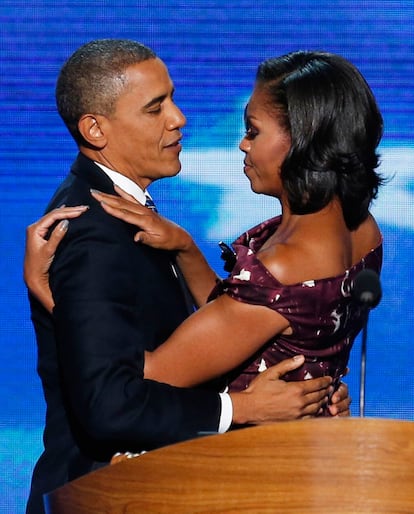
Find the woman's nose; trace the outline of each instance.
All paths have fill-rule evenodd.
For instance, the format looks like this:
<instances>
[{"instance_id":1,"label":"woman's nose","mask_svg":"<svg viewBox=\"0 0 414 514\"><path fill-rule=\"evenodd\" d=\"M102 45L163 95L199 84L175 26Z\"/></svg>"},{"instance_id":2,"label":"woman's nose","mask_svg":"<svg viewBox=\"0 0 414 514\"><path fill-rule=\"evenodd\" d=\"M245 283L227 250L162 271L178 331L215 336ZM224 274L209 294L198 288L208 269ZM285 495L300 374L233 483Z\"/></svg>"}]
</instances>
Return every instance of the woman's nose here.
<instances>
[{"instance_id":1,"label":"woman's nose","mask_svg":"<svg viewBox=\"0 0 414 514\"><path fill-rule=\"evenodd\" d=\"M250 150L250 146L249 141L245 138L247 137L243 137L240 142L239 144L239 148L242 152L246 153Z\"/></svg>"}]
</instances>

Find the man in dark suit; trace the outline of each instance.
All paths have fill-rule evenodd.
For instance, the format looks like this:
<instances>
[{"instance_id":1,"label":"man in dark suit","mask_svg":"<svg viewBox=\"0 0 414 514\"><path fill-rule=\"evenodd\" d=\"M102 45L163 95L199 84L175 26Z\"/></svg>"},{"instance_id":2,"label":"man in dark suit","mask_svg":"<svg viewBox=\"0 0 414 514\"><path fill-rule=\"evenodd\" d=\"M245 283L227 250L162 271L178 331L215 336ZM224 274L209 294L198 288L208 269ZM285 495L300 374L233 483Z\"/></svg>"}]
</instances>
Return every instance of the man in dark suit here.
<instances>
[{"instance_id":1,"label":"man in dark suit","mask_svg":"<svg viewBox=\"0 0 414 514\"><path fill-rule=\"evenodd\" d=\"M114 194L114 183L145 204L147 187L155 180L175 175L180 171L181 129L187 121L173 101L173 85L163 62L149 49L139 43L121 40L102 40L89 43L74 53L61 70L56 89L58 110L80 150L68 176L55 194L46 210L50 211L62 205L90 205L89 210L71 222L65 238L58 248L50 272L50 284L55 305L53 315L32 294L30 300L38 347L38 371L41 378L47 407L44 441L45 449L34 470L27 514L43 513L42 494L107 463L115 452L147 450L194 437L203 432L226 431L232 422L260 423L282 419L278 405L293 403L288 418L316 413L328 392L330 381L328 377L297 384L273 380L280 374L298 365L291 360L279 367L277 374L261 377L255 390L241 406L230 395L220 394L211 388L183 389L143 379L144 352L160 345L189 314L173 255L133 242L136 228L108 215L90 195L91 189Z\"/></svg>"}]
</instances>

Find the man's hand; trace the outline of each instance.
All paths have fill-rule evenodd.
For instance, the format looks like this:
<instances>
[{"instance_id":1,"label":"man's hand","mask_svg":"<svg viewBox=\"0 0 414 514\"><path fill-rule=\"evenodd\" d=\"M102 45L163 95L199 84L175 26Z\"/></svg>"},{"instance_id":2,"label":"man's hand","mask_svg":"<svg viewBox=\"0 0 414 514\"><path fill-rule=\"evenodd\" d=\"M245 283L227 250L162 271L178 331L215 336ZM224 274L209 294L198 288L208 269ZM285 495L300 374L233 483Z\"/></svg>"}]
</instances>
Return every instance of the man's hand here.
<instances>
[{"instance_id":1,"label":"man's hand","mask_svg":"<svg viewBox=\"0 0 414 514\"><path fill-rule=\"evenodd\" d=\"M301 366L304 362L304 356L296 356L280 363L259 374L246 390L242 392L230 394L233 405L233 424L251 424L260 425L285 420L290 420L313 416L319 413L321 409L328 401L329 396L332 391L332 378L328 376L297 382L285 382L281 377L288 372ZM343 391L339 394L338 398L343 399Z\"/></svg>"},{"instance_id":2,"label":"man's hand","mask_svg":"<svg viewBox=\"0 0 414 514\"><path fill-rule=\"evenodd\" d=\"M50 212L28 227L26 233L26 247L24 263L24 280L28 288L38 299L49 312L53 311L54 303L49 286L49 269L53 261L56 250L67 231L69 219L77 217L88 209L88 206L80 206L76 207L61 207ZM47 240L46 237L51 226L59 220L61 220L52 232Z\"/></svg>"},{"instance_id":3,"label":"man's hand","mask_svg":"<svg viewBox=\"0 0 414 514\"><path fill-rule=\"evenodd\" d=\"M339 416L341 417L350 416L350 412L351 398L350 398L347 384L341 382L339 387L337 391L332 395L330 405L328 406L330 414L333 416Z\"/></svg>"}]
</instances>

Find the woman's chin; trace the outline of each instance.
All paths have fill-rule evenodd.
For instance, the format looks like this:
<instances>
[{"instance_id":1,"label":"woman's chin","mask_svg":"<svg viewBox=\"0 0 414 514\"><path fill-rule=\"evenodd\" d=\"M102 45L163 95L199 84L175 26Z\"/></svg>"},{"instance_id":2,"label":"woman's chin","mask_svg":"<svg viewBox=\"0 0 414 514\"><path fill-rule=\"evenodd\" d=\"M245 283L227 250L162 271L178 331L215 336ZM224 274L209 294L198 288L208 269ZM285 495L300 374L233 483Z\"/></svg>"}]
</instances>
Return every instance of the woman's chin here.
<instances>
[{"instance_id":1,"label":"woman's chin","mask_svg":"<svg viewBox=\"0 0 414 514\"><path fill-rule=\"evenodd\" d=\"M263 191L258 188L256 183L256 186L251 180L250 182L250 187L252 191L253 192L257 194L263 194Z\"/></svg>"}]
</instances>

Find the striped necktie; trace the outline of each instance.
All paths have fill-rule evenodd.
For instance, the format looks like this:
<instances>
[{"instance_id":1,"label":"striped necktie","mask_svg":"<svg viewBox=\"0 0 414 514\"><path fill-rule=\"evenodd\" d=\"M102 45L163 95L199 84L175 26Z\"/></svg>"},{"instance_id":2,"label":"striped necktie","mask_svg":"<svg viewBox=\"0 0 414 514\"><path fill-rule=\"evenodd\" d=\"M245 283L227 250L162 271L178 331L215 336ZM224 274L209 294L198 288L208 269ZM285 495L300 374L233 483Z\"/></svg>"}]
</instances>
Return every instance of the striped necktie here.
<instances>
[{"instance_id":1,"label":"striped necktie","mask_svg":"<svg viewBox=\"0 0 414 514\"><path fill-rule=\"evenodd\" d=\"M154 212L158 212L154 202L150 196L146 193L145 196L146 199L145 204L146 207L154 211Z\"/></svg>"}]
</instances>

